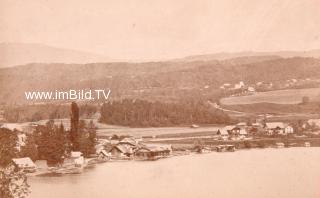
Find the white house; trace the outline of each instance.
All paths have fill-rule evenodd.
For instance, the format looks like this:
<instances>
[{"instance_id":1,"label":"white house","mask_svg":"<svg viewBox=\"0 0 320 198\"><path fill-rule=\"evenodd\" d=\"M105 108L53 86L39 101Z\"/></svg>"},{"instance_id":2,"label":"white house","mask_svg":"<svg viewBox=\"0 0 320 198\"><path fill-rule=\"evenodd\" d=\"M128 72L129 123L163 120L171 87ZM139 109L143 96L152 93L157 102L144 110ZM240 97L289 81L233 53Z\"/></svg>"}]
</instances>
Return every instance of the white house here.
<instances>
[{"instance_id":1,"label":"white house","mask_svg":"<svg viewBox=\"0 0 320 198\"><path fill-rule=\"evenodd\" d=\"M294 132L293 127L289 126L290 125L285 124L282 122L269 122L265 124L265 128L268 134L270 135L277 134L281 135L292 134Z\"/></svg>"}]
</instances>

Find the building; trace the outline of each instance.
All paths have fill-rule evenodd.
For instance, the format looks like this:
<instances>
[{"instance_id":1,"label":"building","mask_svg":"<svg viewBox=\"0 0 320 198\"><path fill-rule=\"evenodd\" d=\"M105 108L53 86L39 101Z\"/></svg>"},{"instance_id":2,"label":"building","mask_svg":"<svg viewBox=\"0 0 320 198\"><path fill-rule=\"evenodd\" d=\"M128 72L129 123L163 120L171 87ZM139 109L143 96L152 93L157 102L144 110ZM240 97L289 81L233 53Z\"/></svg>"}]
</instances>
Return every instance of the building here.
<instances>
[{"instance_id":1,"label":"building","mask_svg":"<svg viewBox=\"0 0 320 198\"><path fill-rule=\"evenodd\" d=\"M64 159L63 166L67 167L69 166L76 167L80 167L80 168L85 166L86 163L84 158L82 152L76 151L72 151L69 158Z\"/></svg>"},{"instance_id":2,"label":"building","mask_svg":"<svg viewBox=\"0 0 320 198\"><path fill-rule=\"evenodd\" d=\"M121 159L128 158L132 157L134 152L133 151L132 147L128 145L124 144L120 144L113 146L109 151L110 155L111 153L111 158L117 159Z\"/></svg>"},{"instance_id":3,"label":"building","mask_svg":"<svg viewBox=\"0 0 320 198\"><path fill-rule=\"evenodd\" d=\"M98 154L98 160L101 161L107 161L111 159L111 154L106 152L105 150L101 150Z\"/></svg>"},{"instance_id":4,"label":"building","mask_svg":"<svg viewBox=\"0 0 320 198\"><path fill-rule=\"evenodd\" d=\"M165 157L170 156L170 155L172 152L172 147L171 145L157 144L144 144L144 145L137 149L134 155L135 157L135 159L146 160L154 160Z\"/></svg>"},{"instance_id":5,"label":"building","mask_svg":"<svg viewBox=\"0 0 320 198\"><path fill-rule=\"evenodd\" d=\"M37 167L36 166L32 160L28 157L23 157L25 158L13 158L12 161L12 165L16 168L23 171L24 172L35 172Z\"/></svg>"},{"instance_id":6,"label":"building","mask_svg":"<svg viewBox=\"0 0 320 198\"><path fill-rule=\"evenodd\" d=\"M267 123L266 123L264 128L265 128L267 134L270 135L283 135L292 134L294 132L293 127L290 126L284 123L280 122L269 122Z\"/></svg>"}]
</instances>

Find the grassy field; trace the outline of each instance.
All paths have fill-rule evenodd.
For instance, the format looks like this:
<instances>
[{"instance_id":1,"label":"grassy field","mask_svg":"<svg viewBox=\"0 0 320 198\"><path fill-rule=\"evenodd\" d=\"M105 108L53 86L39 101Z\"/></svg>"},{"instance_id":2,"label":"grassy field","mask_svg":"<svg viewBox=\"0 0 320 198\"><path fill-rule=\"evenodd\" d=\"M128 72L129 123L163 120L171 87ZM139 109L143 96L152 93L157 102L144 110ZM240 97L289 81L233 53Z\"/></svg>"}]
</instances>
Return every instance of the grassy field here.
<instances>
[{"instance_id":1,"label":"grassy field","mask_svg":"<svg viewBox=\"0 0 320 198\"><path fill-rule=\"evenodd\" d=\"M179 137L181 133L183 137L184 136L193 136L197 135L204 136L210 134L215 134L216 131L223 126L217 125L206 125L196 128L192 128L188 126L170 127L163 127L155 128L151 127L141 128L134 128L112 125L105 124L103 123L99 123L98 120L92 119L97 128L97 135L101 137L106 136L110 136L114 134L121 135L131 135L137 137L148 136L153 137L157 136L162 137ZM28 126L32 122L26 122L22 123L6 123L12 130L15 128L20 130L24 127ZM59 125L61 122L67 130L70 128L70 119L55 119L55 124ZM48 120L39 120L41 121L33 122L34 124L45 125ZM88 123L89 123L91 119L83 119Z\"/></svg>"},{"instance_id":2,"label":"grassy field","mask_svg":"<svg viewBox=\"0 0 320 198\"><path fill-rule=\"evenodd\" d=\"M245 104L264 103L285 104L298 104L302 102L302 98L305 96L309 97L311 102L316 102L320 101L320 88L309 88L305 89L294 89L280 90L264 92L259 92L253 95L245 96L240 96L223 98L219 101L223 105L236 105Z\"/></svg>"}]
</instances>

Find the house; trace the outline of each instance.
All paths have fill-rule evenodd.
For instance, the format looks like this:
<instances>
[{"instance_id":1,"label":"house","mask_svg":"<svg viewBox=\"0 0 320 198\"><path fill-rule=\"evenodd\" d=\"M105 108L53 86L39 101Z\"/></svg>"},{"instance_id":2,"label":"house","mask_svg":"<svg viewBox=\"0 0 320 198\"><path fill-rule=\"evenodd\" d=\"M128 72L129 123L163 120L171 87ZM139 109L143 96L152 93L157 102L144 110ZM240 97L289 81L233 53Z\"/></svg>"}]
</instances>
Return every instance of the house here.
<instances>
[{"instance_id":1,"label":"house","mask_svg":"<svg viewBox=\"0 0 320 198\"><path fill-rule=\"evenodd\" d=\"M111 158L117 158L119 159L124 158L128 158L132 157L134 152L133 151L132 147L128 145L124 144L120 144L113 146L109 151L110 155L111 153Z\"/></svg>"},{"instance_id":2,"label":"house","mask_svg":"<svg viewBox=\"0 0 320 198\"><path fill-rule=\"evenodd\" d=\"M32 160L28 157L23 157L25 158L13 158L12 161L13 166L18 169L23 171L24 172L29 172L27 173L34 172L35 172L37 167L36 166Z\"/></svg>"},{"instance_id":3,"label":"house","mask_svg":"<svg viewBox=\"0 0 320 198\"><path fill-rule=\"evenodd\" d=\"M67 166L82 167L86 164L85 160L83 156L82 152L78 151L72 151L69 158L64 159L63 166Z\"/></svg>"},{"instance_id":4,"label":"house","mask_svg":"<svg viewBox=\"0 0 320 198\"><path fill-rule=\"evenodd\" d=\"M285 134L293 134L294 132L294 130L292 126L287 125L284 130Z\"/></svg>"},{"instance_id":5,"label":"house","mask_svg":"<svg viewBox=\"0 0 320 198\"><path fill-rule=\"evenodd\" d=\"M280 122L269 122L265 124L265 127L264 127L268 135L279 134L283 134L284 132L284 127L285 129L284 123Z\"/></svg>"},{"instance_id":6,"label":"house","mask_svg":"<svg viewBox=\"0 0 320 198\"><path fill-rule=\"evenodd\" d=\"M320 129L320 119L309 119L307 122L307 124L313 128L318 129Z\"/></svg>"},{"instance_id":7,"label":"house","mask_svg":"<svg viewBox=\"0 0 320 198\"><path fill-rule=\"evenodd\" d=\"M295 131L293 131L293 127L292 127L281 122L270 122L265 124L265 129L268 135L272 135L276 134L281 135L291 134Z\"/></svg>"},{"instance_id":8,"label":"house","mask_svg":"<svg viewBox=\"0 0 320 198\"><path fill-rule=\"evenodd\" d=\"M219 135L222 140L227 140L229 136L229 135L228 131L224 128L220 129L218 129L217 134L218 135Z\"/></svg>"},{"instance_id":9,"label":"house","mask_svg":"<svg viewBox=\"0 0 320 198\"><path fill-rule=\"evenodd\" d=\"M102 161L106 161L110 160L111 156L111 154L106 152L105 150L101 150L98 154L98 160Z\"/></svg>"},{"instance_id":10,"label":"house","mask_svg":"<svg viewBox=\"0 0 320 198\"><path fill-rule=\"evenodd\" d=\"M172 147L171 145L159 144L144 144L144 145L137 149L134 155L135 157L135 159L142 160L154 160L165 157L169 156L172 152Z\"/></svg>"}]
</instances>

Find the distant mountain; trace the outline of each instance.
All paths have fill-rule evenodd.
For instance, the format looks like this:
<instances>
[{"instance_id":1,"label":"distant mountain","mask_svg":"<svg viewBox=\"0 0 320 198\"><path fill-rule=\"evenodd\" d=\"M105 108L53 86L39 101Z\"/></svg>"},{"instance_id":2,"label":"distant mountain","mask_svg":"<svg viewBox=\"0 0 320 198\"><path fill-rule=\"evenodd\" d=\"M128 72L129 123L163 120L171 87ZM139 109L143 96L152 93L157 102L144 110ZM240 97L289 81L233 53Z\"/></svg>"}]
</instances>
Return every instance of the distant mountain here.
<instances>
[{"instance_id":1,"label":"distant mountain","mask_svg":"<svg viewBox=\"0 0 320 198\"><path fill-rule=\"evenodd\" d=\"M92 53L75 50L59 48L45 45L41 44L19 43L0 43L0 68L26 64L31 63L81 63L106 62L113 61L106 57Z\"/></svg>"},{"instance_id":2,"label":"distant mountain","mask_svg":"<svg viewBox=\"0 0 320 198\"><path fill-rule=\"evenodd\" d=\"M308 51L285 51L265 52L255 52L249 51L232 53L228 53L226 52L210 54L200 55L187 56L187 57L181 59L177 59L177 60L182 61L202 61L217 60L221 60L232 59L240 57L272 57L276 56L284 58L297 57L308 57L319 58L320 56L320 50L310 50Z\"/></svg>"},{"instance_id":3,"label":"distant mountain","mask_svg":"<svg viewBox=\"0 0 320 198\"><path fill-rule=\"evenodd\" d=\"M300 79L313 78L320 79L320 59L297 57L292 58L264 57L249 57L218 61L195 61L191 62L179 61L132 63L120 62L110 63L71 64L55 63L45 64L41 63L29 64L23 66L0 69L0 102L11 103L18 102L25 102L24 95L24 91L47 91L77 89L94 89L111 88L111 99L138 98L167 101L190 97L203 98L213 98L219 96L219 87L225 83L237 83L242 80L247 84L254 84L261 81L272 82L286 81L288 79Z\"/></svg>"}]
</instances>

